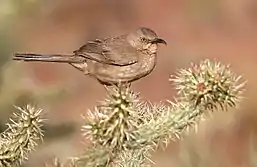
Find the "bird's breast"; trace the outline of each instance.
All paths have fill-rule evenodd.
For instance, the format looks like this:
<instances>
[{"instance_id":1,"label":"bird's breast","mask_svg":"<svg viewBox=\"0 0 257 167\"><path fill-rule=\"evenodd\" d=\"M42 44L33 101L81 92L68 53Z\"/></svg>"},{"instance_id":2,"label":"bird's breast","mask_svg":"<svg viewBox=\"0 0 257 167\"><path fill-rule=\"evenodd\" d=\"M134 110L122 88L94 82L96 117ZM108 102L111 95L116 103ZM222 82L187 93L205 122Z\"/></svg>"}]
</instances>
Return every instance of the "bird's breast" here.
<instances>
[{"instance_id":1,"label":"bird's breast","mask_svg":"<svg viewBox=\"0 0 257 167\"><path fill-rule=\"evenodd\" d=\"M155 66L156 62L156 54L148 55L146 54L142 54L139 58L137 63L131 65L125 66L119 66L107 65L99 64L96 68L95 66L94 74L99 80L103 80L105 82L109 81L110 82L117 82L119 81L124 82L128 82L139 79L151 73Z\"/></svg>"},{"instance_id":2,"label":"bird's breast","mask_svg":"<svg viewBox=\"0 0 257 167\"><path fill-rule=\"evenodd\" d=\"M125 66L120 68L119 67L115 67L118 68L115 70L119 73L117 73L117 77L128 77L128 78L137 76L140 77L141 77L148 74L154 69L156 62L156 56L154 55L142 55L138 60L138 62L129 66Z\"/></svg>"}]
</instances>

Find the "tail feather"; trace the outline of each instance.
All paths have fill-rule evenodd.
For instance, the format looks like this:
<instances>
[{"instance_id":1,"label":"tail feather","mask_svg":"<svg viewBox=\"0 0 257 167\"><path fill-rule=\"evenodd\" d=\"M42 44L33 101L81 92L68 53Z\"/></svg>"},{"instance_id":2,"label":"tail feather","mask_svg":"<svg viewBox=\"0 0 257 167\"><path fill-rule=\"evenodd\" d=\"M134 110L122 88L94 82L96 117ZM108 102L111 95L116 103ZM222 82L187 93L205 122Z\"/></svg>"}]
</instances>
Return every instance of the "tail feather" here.
<instances>
[{"instance_id":1,"label":"tail feather","mask_svg":"<svg viewBox=\"0 0 257 167\"><path fill-rule=\"evenodd\" d=\"M22 61L35 61L48 62L52 62L69 63L80 63L85 62L85 58L79 56L71 55L44 55L28 53L16 53L13 58L13 60Z\"/></svg>"}]
</instances>

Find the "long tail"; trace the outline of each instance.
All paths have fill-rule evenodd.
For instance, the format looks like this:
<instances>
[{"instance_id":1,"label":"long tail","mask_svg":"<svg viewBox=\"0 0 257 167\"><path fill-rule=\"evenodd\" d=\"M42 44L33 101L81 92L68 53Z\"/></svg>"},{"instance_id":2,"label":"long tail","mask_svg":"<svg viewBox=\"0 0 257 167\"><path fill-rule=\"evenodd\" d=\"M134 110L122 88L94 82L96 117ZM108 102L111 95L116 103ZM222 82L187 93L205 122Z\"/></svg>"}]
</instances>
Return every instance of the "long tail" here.
<instances>
[{"instance_id":1,"label":"long tail","mask_svg":"<svg viewBox=\"0 0 257 167\"><path fill-rule=\"evenodd\" d=\"M85 62L85 58L81 57L82 56L70 55L42 55L38 54L24 53L16 53L13 58L13 60L22 61L33 61L50 62L68 63L80 63Z\"/></svg>"}]
</instances>

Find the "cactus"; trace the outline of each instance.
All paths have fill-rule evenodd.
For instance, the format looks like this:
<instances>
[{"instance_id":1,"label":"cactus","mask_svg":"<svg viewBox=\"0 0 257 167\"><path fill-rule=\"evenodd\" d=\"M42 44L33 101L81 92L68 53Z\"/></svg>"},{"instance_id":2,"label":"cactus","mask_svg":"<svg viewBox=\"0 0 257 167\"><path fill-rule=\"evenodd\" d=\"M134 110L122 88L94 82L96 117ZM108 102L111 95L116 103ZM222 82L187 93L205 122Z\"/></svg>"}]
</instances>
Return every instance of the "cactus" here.
<instances>
[{"instance_id":1,"label":"cactus","mask_svg":"<svg viewBox=\"0 0 257 167\"><path fill-rule=\"evenodd\" d=\"M197 65L193 64L189 69L179 69L176 75L170 77L170 81L174 84L178 92L174 101L167 100L167 103L157 103L153 104L140 99L139 93L133 92L129 85L122 85L106 87L107 97L92 110L89 110L88 114L83 116L84 124L82 127L82 133L85 138L91 142L90 146L86 148L84 152L72 158L72 162L62 165L57 158L51 166L59 167L63 166L78 167L102 167L111 166L134 167L151 166L151 156L149 151L155 149L162 144L167 144L172 140L178 140L184 137L189 129L193 128L197 128L197 124L203 119L207 119L209 114L214 111L225 111L230 107L236 107L242 98L242 93L244 89L245 83L241 81L241 77L236 75L230 70L229 66L225 66L217 62L213 62L206 60ZM18 108L19 113L15 113L15 121L11 120L7 130L2 133L1 141L0 158L1 166L13 166L22 163L26 158L28 153L33 150L38 139L42 139L43 134L41 129L43 120L41 109L39 110L28 106L24 109Z\"/></svg>"}]
</instances>

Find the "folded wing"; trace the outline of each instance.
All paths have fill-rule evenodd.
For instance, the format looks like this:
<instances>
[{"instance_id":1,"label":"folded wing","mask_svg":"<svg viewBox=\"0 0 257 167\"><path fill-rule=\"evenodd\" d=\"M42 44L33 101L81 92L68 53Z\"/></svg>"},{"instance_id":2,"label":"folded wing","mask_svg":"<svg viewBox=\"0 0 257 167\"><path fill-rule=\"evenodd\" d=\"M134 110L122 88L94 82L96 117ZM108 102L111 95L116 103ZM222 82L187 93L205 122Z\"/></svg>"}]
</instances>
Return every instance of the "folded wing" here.
<instances>
[{"instance_id":1,"label":"folded wing","mask_svg":"<svg viewBox=\"0 0 257 167\"><path fill-rule=\"evenodd\" d=\"M134 64L138 61L138 53L135 48L128 44L125 39L121 37L116 37L118 38L111 38L100 40L89 41L88 43L84 45L74 52L77 55L82 56L88 59L93 60L100 63L119 66L126 66Z\"/></svg>"}]
</instances>

